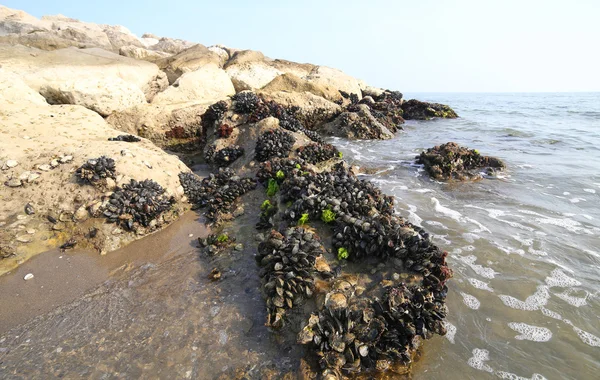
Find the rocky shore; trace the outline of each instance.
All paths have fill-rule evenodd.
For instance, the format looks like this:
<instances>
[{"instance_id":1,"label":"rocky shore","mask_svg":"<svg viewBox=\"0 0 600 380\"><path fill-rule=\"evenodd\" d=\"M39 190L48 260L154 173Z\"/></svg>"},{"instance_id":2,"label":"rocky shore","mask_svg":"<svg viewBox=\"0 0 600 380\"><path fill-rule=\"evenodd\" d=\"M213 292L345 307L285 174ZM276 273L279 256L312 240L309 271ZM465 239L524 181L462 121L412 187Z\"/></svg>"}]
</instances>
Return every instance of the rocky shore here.
<instances>
[{"instance_id":1,"label":"rocky shore","mask_svg":"<svg viewBox=\"0 0 600 380\"><path fill-rule=\"evenodd\" d=\"M266 308L265 323L277 334L292 334L297 344L306 345L305 377L335 379L350 376L408 373L424 340L445 333L447 282L452 276L445 253L433 244L428 233L397 215L392 198L370 183L359 179L335 146L325 142L329 135L349 139L395 139L406 120L459 117L449 106L412 100L405 101L401 92L372 87L338 70L322 66L268 58L259 52L191 43L147 34L139 38L123 27L88 23L58 15L39 18L0 6L0 169L0 274L49 249L89 248L105 254L166 226L189 208L199 209L215 234L200 242L202 254L218 255L248 246L255 255ZM474 179L473 169L505 167L502 162L451 143L425 151L417 159L434 179L444 180ZM256 214L257 241L234 241L220 231L225 227L235 229L238 215ZM198 163L208 166L213 174L201 178L189 168ZM225 281L216 267L210 280ZM366 271L362 264L376 265L377 270Z\"/></svg>"}]
</instances>

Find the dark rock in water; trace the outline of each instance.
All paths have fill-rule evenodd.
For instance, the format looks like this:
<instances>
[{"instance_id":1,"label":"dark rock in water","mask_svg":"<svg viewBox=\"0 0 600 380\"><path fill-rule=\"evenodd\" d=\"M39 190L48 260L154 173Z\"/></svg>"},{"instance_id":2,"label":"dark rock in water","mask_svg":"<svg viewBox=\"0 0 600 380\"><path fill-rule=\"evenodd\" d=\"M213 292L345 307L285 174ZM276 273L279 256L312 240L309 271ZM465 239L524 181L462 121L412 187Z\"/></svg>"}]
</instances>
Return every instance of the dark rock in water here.
<instances>
[{"instance_id":1,"label":"dark rock in water","mask_svg":"<svg viewBox=\"0 0 600 380\"><path fill-rule=\"evenodd\" d=\"M141 139L135 136L131 135L119 135L119 136L112 138L107 139L110 141L116 141L133 142L137 142L141 141Z\"/></svg>"},{"instance_id":2,"label":"dark rock in water","mask_svg":"<svg viewBox=\"0 0 600 380\"><path fill-rule=\"evenodd\" d=\"M214 163L220 167L224 167L228 166L244 154L244 149L236 145L232 145L215 152L214 146L211 146L206 149L204 158L207 163Z\"/></svg>"},{"instance_id":3,"label":"dark rock in water","mask_svg":"<svg viewBox=\"0 0 600 380\"><path fill-rule=\"evenodd\" d=\"M455 111L450 108L449 106L437 103L422 102L414 99L408 101L403 103L401 107L404 112L404 119L411 120L428 120L435 117L444 118L457 118L458 116Z\"/></svg>"},{"instance_id":4,"label":"dark rock in water","mask_svg":"<svg viewBox=\"0 0 600 380\"><path fill-rule=\"evenodd\" d=\"M256 158L259 162L263 162L271 158L278 157L282 158L288 156L295 141L293 135L279 128L278 129L270 130L263 133L257 140L255 152Z\"/></svg>"},{"instance_id":5,"label":"dark rock in water","mask_svg":"<svg viewBox=\"0 0 600 380\"><path fill-rule=\"evenodd\" d=\"M110 197L109 202L102 210L104 216L112 223L116 223L130 230L135 230L137 225L141 225L146 227L162 213L170 209L174 200L164 195L165 191L159 184L149 179L139 182L132 179L129 183L122 186L122 188L117 188Z\"/></svg>"},{"instance_id":6,"label":"dark rock in water","mask_svg":"<svg viewBox=\"0 0 600 380\"><path fill-rule=\"evenodd\" d=\"M200 208L207 207L206 217L213 222L220 222L224 215L230 213L239 197L251 190L255 189L257 184L255 180L251 178L238 178L230 168L222 168L216 173L212 173L207 177L203 179L191 173L180 173L179 178L185 193L191 203Z\"/></svg>"},{"instance_id":7,"label":"dark rock in water","mask_svg":"<svg viewBox=\"0 0 600 380\"><path fill-rule=\"evenodd\" d=\"M298 148L299 157L308 162L314 164L334 158L340 157L340 152L331 144L322 144L314 143Z\"/></svg>"},{"instance_id":8,"label":"dark rock in water","mask_svg":"<svg viewBox=\"0 0 600 380\"><path fill-rule=\"evenodd\" d=\"M423 164L427 172L434 178L440 180L449 180L451 179L460 180L480 178L482 170L494 171L504 169L505 165L500 159L493 157L483 156L476 150L469 150L468 148L459 146L456 142L448 142L448 143L430 148L416 157L419 164Z\"/></svg>"},{"instance_id":9,"label":"dark rock in water","mask_svg":"<svg viewBox=\"0 0 600 380\"><path fill-rule=\"evenodd\" d=\"M114 160L105 156L93 159L90 159L84 164L76 170L76 174L80 182L92 184L96 184L108 178L115 179L116 177L116 169Z\"/></svg>"}]
</instances>

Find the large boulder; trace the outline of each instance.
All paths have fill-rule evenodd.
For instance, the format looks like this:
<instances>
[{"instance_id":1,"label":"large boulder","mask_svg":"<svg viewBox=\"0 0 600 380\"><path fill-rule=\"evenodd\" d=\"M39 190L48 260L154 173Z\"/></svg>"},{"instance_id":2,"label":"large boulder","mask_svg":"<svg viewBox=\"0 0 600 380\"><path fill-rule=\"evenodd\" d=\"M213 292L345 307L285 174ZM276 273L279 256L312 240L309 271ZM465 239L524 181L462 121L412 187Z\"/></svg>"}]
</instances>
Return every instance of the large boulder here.
<instances>
[{"instance_id":1,"label":"large boulder","mask_svg":"<svg viewBox=\"0 0 600 380\"><path fill-rule=\"evenodd\" d=\"M157 43L152 44L148 47L152 50L159 51L171 54L176 54L197 44L195 43L183 40L163 37L159 39Z\"/></svg>"},{"instance_id":2,"label":"large boulder","mask_svg":"<svg viewBox=\"0 0 600 380\"><path fill-rule=\"evenodd\" d=\"M112 51L119 51L121 47L128 46L136 46L141 48L145 46L137 36L130 31L126 27L118 25L101 25L102 29L106 34L112 46Z\"/></svg>"},{"instance_id":3,"label":"large boulder","mask_svg":"<svg viewBox=\"0 0 600 380\"><path fill-rule=\"evenodd\" d=\"M0 5L0 36L11 34L26 34L41 30L47 30L47 25L43 22L35 17L30 15L25 12L20 10L16 10Z\"/></svg>"},{"instance_id":4,"label":"large boulder","mask_svg":"<svg viewBox=\"0 0 600 380\"><path fill-rule=\"evenodd\" d=\"M327 89L332 93L338 92L336 96L327 98L332 101L336 101L340 99L339 91L342 91L348 94L356 94L360 100L362 96L362 91L358 80L346 74L339 70L323 66L319 66L314 68L306 78L309 82L317 84Z\"/></svg>"},{"instance_id":5,"label":"large boulder","mask_svg":"<svg viewBox=\"0 0 600 380\"><path fill-rule=\"evenodd\" d=\"M119 50L120 55L138 60L142 60L155 63L161 59L166 58L170 56L170 54L162 52L150 50L137 46L130 45L126 46L122 46Z\"/></svg>"},{"instance_id":6,"label":"large boulder","mask_svg":"<svg viewBox=\"0 0 600 380\"><path fill-rule=\"evenodd\" d=\"M294 115L302 124L305 127L312 130L316 129L322 124L330 121L342 112L341 106L311 92L290 92L286 91L268 92L263 92L264 89L258 93L266 100L271 100L284 106L289 109L295 109Z\"/></svg>"},{"instance_id":7,"label":"large boulder","mask_svg":"<svg viewBox=\"0 0 600 380\"><path fill-rule=\"evenodd\" d=\"M325 133L334 136L352 139L391 139L395 135L382 123L378 119L372 115L370 108L364 104L359 104L351 111L347 111L342 113L334 120L329 123L323 125L320 129Z\"/></svg>"},{"instance_id":8,"label":"large boulder","mask_svg":"<svg viewBox=\"0 0 600 380\"><path fill-rule=\"evenodd\" d=\"M308 92L320 97L328 99L336 99L340 97L339 91L336 90L329 87L325 87L311 81L303 79L292 73L285 73L276 77L259 91L266 94L284 91L285 92Z\"/></svg>"},{"instance_id":9,"label":"large boulder","mask_svg":"<svg viewBox=\"0 0 600 380\"><path fill-rule=\"evenodd\" d=\"M213 64L222 67L224 61L220 55L210 50L202 44L197 44L176 54L157 61L158 66L166 73L170 83L172 84L183 74L197 70L206 65Z\"/></svg>"},{"instance_id":10,"label":"large boulder","mask_svg":"<svg viewBox=\"0 0 600 380\"><path fill-rule=\"evenodd\" d=\"M116 111L121 111L139 104L147 103L144 93L138 87L119 78L82 78L75 80L44 85L40 89L40 93L51 104L67 104L80 105L96 112L103 116L107 116Z\"/></svg>"},{"instance_id":11,"label":"large boulder","mask_svg":"<svg viewBox=\"0 0 600 380\"><path fill-rule=\"evenodd\" d=\"M188 102L190 103L166 104L146 104L138 105L123 111L112 114L105 120L116 129L128 133L144 137L149 139L159 146L167 148L176 140L193 137L202 134L201 126L201 116L212 102L202 103Z\"/></svg>"},{"instance_id":12,"label":"large boulder","mask_svg":"<svg viewBox=\"0 0 600 380\"><path fill-rule=\"evenodd\" d=\"M177 174L190 171L176 156L168 154L146 139L133 143L107 140L123 133L112 128L96 113L79 106L68 105L50 106L14 74L0 69L0 120L3 136L0 140L0 184L0 224L2 228L0 244L17 255L5 259L4 268L16 265L32 255L57 247L70 238L77 240L80 248L96 249L104 252L113 250L165 224L174 218L184 205L180 202L183 192ZM163 213L148 226L133 233L124 228L106 222L101 210L109 204L107 190L128 183L132 179L139 180L152 179L165 189L167 197L173 196L175 202L171 211ZM103 187L79 183L76 178L75 170L89 159L104 156L114 159L116 164L116 174L114 182ZM97 229L92 238L87 231Z\"/></svg>"},{"instance_id":13,"label":"large boulder","mask_svg":"<svg viewBox=\"0 0 600 380\"><path fill-rule=\"evenodd\" d=\"M235 89L230 79L226 73L215 64L208 64L195 71L186 73L177 79L175 83L164 91L156 95L152 102L165 104L172 103L180 103L192 101L197 102L222 99L235 94Z\"/></svg>"},{"instance_id":14,"label":"large boulder","mask_svg":"<svg viewBox=\"0 0 600 380\"><path fill-rule=\"evenodd\" d=\"M84 49L69 48L52 51L47 51L19 46L0 45L0 64L5 70L10 71L18 75L32 88L38 92L44 86L58 87L63 84L89 80L91 78L98 78L106 81L121 80L141 90L149 100L167 84L163 75L155 64L124 57L98 48ZM95 94L102 91L102 89L94 89Z\"/></svg>"},{"instance_id":15,"label":"large boulder","mask_svg":"<svg viewBox=\"0 0 600 380\"><path fill-rule=\"evenodd\" d=\"M113 46L107 34L100 25L93 23L82 22L78 20L59 15L54 16L43 16L41 19L49 28L54 34L62 38L79 42L86 45L84 46L92 46L101 48L109 51L113 50Z\"/></svg>"}]
</instances>

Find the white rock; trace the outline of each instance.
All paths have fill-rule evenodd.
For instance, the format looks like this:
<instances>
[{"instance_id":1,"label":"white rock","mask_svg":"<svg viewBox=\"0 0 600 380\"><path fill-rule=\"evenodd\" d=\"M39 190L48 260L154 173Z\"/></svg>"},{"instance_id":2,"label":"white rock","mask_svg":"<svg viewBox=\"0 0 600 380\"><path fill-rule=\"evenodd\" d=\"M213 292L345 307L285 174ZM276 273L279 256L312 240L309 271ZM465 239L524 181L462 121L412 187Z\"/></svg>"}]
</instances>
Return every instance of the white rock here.
<instances>
[{"instance_id":1,"label":"white rock","mask_svg":"<svg viewBox=\"0 0 600 380\"><path fill-rule=\"evenodd\" d=\"M116 111L121 111L139 104L145 103L146 99L144 93L138 87L119 78L84 78L78 80L45 85L40 88L40 92L50 104L67 104L80 105L97 112L103 116L107 116Z\"/></svg>"},{"instance_id":2,"label":"white rock","mask_svg":"<svg viewBox=\"0 0 600 380\"><path fill-rule=\"evenodd\" d=\"M26 236L19 236L15 239L19 242L23 243L27 243L31 242L31 241L30 237Z\"/></svg>"},{"instance_id":3,"label":"white rock","mask_svg":"<svg viewBox=\"0 0 600 380\"><path fill-rule=\"evenodd\" d=\"M232 82L238 92L245 90L253 90L262 88L283 72L263 62L258 61L256 62L246 62L229 66L225 70L231 79Z\"/></svg>"},{"instance_id":4,"label":"white rock","mask_svg":"<svg viewBox=\"0 0 600 380\"><path fill-rule=\"evenodd\" d=\"M43 165L39 165L36 167L40 170L45 171L49 171L53 168L50 165L46 164L41 164Z\"/></svg>"},{"instance_id":5,"label":"white rock","mask_svg":"<svg viewBox=\"0 0 600 380\"><path fill-rule=\"evenodd\" d=\"M70 162L73 160L73 156L69 155L65 156L62 156L59 161L63 164Z\"/></svg>"},{"instance_id":6,"label":"white rock","mask_svg":"<svg viewBox=\"0 0 600 380\"><path fill-rule=\"evenodd\" d=\"M29 171L25 171L27 172L23 172L19 177L20 180L23 181L27 181L27 180L31 174L31 172Z\"/></svg>"},{"instance_id":7,"label":"white rock","mask_svg":"<svg viewBox=\"0 0 600 380\"><path fill-rule=\"evenodd\" d=\"M31 273L29 273L24 276L24 280L26 280L26 281L34 278L34 275Z\"/></svg>"},{"instance_id":8,"label":"white rock","mask_svg":"<svg viewBox=\"0 0 600 380\"><path fill-rule=\"evenodd\" d=\"M14 178L7 181L6 184L9 187L19 187L22 185L22 181L19 179Z\"/></svg>"},{"instance_id":9,"label":"white rock","mask_svg":"<svg viewBox=\"0 0 600 380\"><path fill-rule=\"evenodd\" d=\"M360 100L362 97L362 93L359 82L357 79L350 76L337 69L330 68L325 66L319 66L314 69L311 72L306 78L309 82L314 82L327 88L331 88L344 91L349 94L356 94Z\"/></svg>"},{"instance_id":10,"label":"white rock","mask_svg":"<svg viewBox=\"0 0 600 380\"><path fill-rule=\"evenodd\" d=\"M58 160L55 159L51 161L50 164L50 166L53 168L57 168L55 167L59 166L59 164Z\"/></svg>"},{"instance_id":11,"label":"white rock","mask_svg":"<svg viewBox=\"0 0 600 380\"><path fill-rule=\"evenodd\" d=\"M15 160L8 160L5 162L5 166L8 168L13 168L17 166L18 164L19 163Z\"/></svg>"},{"instance_id":12,"label":"white rock","mask_svg":"<svg viewBox=\"0 0 600 380\"><path fill-rule=\"evenodd\" d=\"M31 172L27 179L27 182L31 183L33 182L41 176L41 173L35 172Z\"/></svg>"},{"instance_id":13,"label":"white rock","mask_svg":"<svg viewBox=\"0 0 600 380\"><path fill-rule=\"evenodd\" d=\"M150 62L155 62L161 59L171 56L170 54L158 51L148 50L148 49L136 46L124 46L119 49L119 54L123 56L128 57L139 60L142 60Z\"/></svg>"},{"instance_id":14,"label":"white rock","mask_svg":"<svg viewBox=\"0 0 600 380\"><path fill-rule=\"evenodd\" d=\"M223 99L231 95L235 94L235 89L227 74L217 66L212 63L201 68L196 71L183 74L175 83L163 92L156 95L152 102L153 104L180 103L194 101L200 102L203 101Z\"/></svg>"}]
</instances>

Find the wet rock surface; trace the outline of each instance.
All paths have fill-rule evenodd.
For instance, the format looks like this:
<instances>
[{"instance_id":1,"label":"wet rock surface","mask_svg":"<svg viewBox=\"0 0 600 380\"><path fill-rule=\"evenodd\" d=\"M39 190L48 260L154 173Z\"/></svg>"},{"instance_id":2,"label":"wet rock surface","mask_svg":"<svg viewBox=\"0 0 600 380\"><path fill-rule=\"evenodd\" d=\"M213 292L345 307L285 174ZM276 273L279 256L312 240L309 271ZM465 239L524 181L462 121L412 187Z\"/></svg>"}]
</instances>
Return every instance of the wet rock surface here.
<instances>
[{"instance_id":1,"label":"wet rock surface","mask_svg":"<svg viewBox=\"0 0 600 380\"><path fill-rule=\"evenodd\" d=\"M438 180L455 180L478 179L482 177L481 172L484 171L488 174L492 174L505 168L504 162L497 158L488 156L483 156L475 149L471 150L461 146L454 142L451 142L428 149L415 158L418 164L423 164L429 175Z\"/></svg>"},{"instance_id":2,"label":"wet rock surface","mask_svg":"<svg viewBox=\"0 0 600 380\"><path fill-rule=\"evenodd\" d=\"M428 120L436 117L441 118L457 118L458 116L455 111L450 108L449 106L437 103L431 103L419 101L415 99L408 100L402 104L402 109L404 112L404 118L408 120Z\"/></svg>"}]
</instances>

